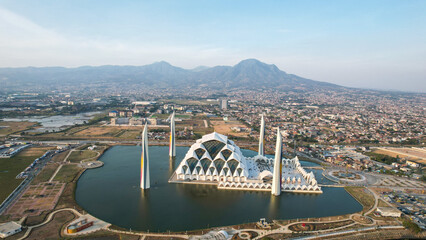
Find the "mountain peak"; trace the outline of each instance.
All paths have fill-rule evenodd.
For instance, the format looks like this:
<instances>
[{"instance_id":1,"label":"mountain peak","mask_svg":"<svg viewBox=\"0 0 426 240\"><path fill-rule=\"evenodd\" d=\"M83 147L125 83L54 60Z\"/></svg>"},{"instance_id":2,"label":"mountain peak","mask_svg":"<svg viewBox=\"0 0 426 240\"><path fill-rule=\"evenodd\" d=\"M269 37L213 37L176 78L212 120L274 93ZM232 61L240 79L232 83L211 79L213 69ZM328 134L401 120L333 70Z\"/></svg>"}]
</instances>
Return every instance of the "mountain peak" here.
<instances>
[{"instance_id":1,"label":"mountain peak","mask_svg":"<svg viewBox=\"0 0 426 240\"><path fill-rule=\"evenodd\" d=\"M151 65L166 66L173 66L171 64L165 61L158 61L160 62L155 62L152 64Z\"/></svg>"},{"instance_id":2,"label":"mountain peak","mask_svg":"<svg viewBox=\"0 0 426 240\"><path fill-rule=\"evenodd\" d=\"M59 83L72 82L83 86L89 82L106 84L123 81L123 89L127 87L131 89L142 84L152 87L159 87L164 88L171 87L180 88L201 86L210 88L219 89L243 88L250 89L268 88L305 90L321 88L336 88L336 85L314 81L299 77L295 75L285 73L272 64L267 64L255 59L246 59L233 66L218 66L209 68L201 67L190 70L176 67L167 62L162 61L147 65L135 67L136 66L109 66L73 68L15 68L10 69L4 68L0 68L0 78L9 79L5 83L8 88L14 87L18 89L30 82L48 86Z\"/></svg>"},{"instance_id":3,"label":"mountain peak","mask_svg":"<svg viewBox=\"0 0 426 240\"><path fill-rule=\"evenodd\" d=\"M253 59L246 59L241 61L236 65L249 65L262 64L266 64L256 59L252 58Z\"/></svg>"}]
</instances>

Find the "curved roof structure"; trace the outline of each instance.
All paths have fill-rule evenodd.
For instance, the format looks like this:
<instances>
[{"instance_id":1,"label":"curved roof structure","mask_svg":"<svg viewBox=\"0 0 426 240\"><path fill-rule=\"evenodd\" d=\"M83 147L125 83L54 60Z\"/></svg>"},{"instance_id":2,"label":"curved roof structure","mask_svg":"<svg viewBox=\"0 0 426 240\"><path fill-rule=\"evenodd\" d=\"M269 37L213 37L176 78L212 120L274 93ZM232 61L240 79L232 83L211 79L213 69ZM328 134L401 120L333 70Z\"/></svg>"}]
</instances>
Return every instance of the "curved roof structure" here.
<instances>
[{"instance_id":1,"label":"curved roof structure","mask_svg":"<svg viewBox=\"0 0 426 240\"><path fill-rule=\"evenodd\" d=\"M168 182L187 183L194 181L201 182L205 181L211 183L216 182L219 189L228 189L270 191L275 195L279 195L281 191L296 192L322 193L313 173L306 172L301 165L297 157L290 159L283 158L281 149L282 145L281 133L278 128L277 135L277 143L275 160L259 154L253 157L244 157L239 147L226 136L215 132L205 135L191 146L183 159ZM272 177L272 183L269 181Z\"/></svg>"},{"instance_id":2,"label":"curved roof structure","mask_svg":"<svg viewBox=\"0 0 426 240\"><path fill-rule=\"evenodd\" d=\"M204 176L224 176L239 177L248 176L248 173L246 169L246 160L238 146L226 136L215 132L205 135L200 139L197 140L190 148L176 170L176 174L206 175Z\"/></svg>"}]
</instances>

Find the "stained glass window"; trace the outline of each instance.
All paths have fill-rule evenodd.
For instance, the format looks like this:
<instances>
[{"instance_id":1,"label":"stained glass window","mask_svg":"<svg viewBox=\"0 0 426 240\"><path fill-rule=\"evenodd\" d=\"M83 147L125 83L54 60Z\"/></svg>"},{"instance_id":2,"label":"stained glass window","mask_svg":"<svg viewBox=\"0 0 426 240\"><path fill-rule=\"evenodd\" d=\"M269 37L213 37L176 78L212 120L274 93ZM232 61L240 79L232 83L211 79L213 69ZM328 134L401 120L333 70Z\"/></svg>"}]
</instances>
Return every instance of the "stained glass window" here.
<instances>
[{"instance_id":1,"label":"stained glass window","mask_svg":"<svg viewBox=\"0 0 426 240\"><path fill-rule=\"evenodd\" d=\"M191 158L187 160L187 162L191 172L192 173L198 161L198 160L194 158Z\"/></svg>"},{"instance_id":2,"label":"stained glass window","mask_svg":"<svg viewBox=\"0 0 426 240\"><path fill-rule=\"evenodd\" d=\"M216 160L215 159L214 163L218 172L219 175L220 173L220 172L223 167L225 163L225 161L220 159Z\"/></svg>"},{"instance_id":3,"label":"stained glass window","mask_svg":"<svg viewBox=\"0 0 426 240\"><path fill-rule=\"evenodd\" d=\"M227 162L232 174L233 174L238 165L239 162L234 159L231 160Z\"/></svg>"},{"instance_id":4,"label":"stained glass window","mask_svg":"<svg viewBox=\"0 0 426 240\"><path fill-rule=\"evenodd\" d=\"M221 152L225 159L226 160L228 160L229 157L232 153L230 150L226 149Z\"/></svg>"},{"instance_id":5,"label":"stained glass window","mask_svg":"<svg viewBox=\"0 0 426 240\"><path fill-rule=\"evenodd\" d=\"M219 141L215 140L212 140L208 141L203 143L203 144L206 149L209 153L212 158L214 159L216 156L225 145L225 144Z\"/></svg>"},{"instance_id":6,"label":"stained glass window","mask_svg":"<svg viewBox=\"0 0 426 240\"><path fill-rule=\"evenodd\" d=\"M200 162L205 172L207 169L210 165L212 161L206 158L205 158L200 161Z\"/></svg>"},{"instance_id":7,"label":"stained glass window","mask_svg":"<svg viewBox=\"0 0 426 240\"><path fill-rule=\"evenodd\" d=\"M195 150L195 152L198 158L200 159L203 155L205 151L204 149L200 148L199 148Z\"/></svg>"}]
</instances>

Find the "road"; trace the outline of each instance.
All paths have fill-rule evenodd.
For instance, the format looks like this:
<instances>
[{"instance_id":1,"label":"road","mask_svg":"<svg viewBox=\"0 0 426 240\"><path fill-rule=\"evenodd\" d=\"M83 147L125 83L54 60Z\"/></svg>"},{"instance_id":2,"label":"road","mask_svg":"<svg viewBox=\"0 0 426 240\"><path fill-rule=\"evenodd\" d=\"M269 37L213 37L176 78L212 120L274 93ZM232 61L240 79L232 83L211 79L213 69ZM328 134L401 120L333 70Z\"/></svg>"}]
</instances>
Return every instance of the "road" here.
<instances>
[{"instance_id":1,"label":"road","mask_svg":"<svg viewBox=\"0 0 426 240\"><path fill-rule=\"evenodd\" d=\"M61 163L60 164L54 173L49 180L49 182L53 182L52 181L55 177L62 167L65 162L66 164L66 161L73 151L76 151L73 149L72 148L64 159L65 160Z\"/></svg>"},{"instance_id":2,"label":"road","mask_svg":"<svg viewBox=\"0 0 426 240\"><path fill-rule=\"evenodd\" d=\"M26 189L29 184L33 179L43 168L51 159L55 154L54 152L51 152L44 158L37 163L34 167L28 174L28 175L23 181L3 202L0 206L0 214L1 214L9 207L11 203L13 203L22 192Z\"/></svg>"},{"instance_id":3,"label":"road","mask_svg":"<svg viewBox=\"0 0 426 240\"><path fill-rule=\"evenodd\" d=\"M79 217L81 215L77 210L70 208L63 208L65 209L60 209L50 213L45 221L39 224L32 226L28 226L27 230L24 235L20 238L17 240L21 240L24 239L28 237L32 229L40 227L46 224L51 221L54 215L59 212L66 211L70 211Z\"/></svg>"},{"instance_id":4,"label":"road","mask_svg":"<svg viewBox=\"0 0 426 240\"><path fill-rule=\"evenodd\" d=\"M311 236L296 238L294 239L313 239L329 237L341 235L353 234L367 231L371 231L383 229L404 229L404 227L400 226L384 226L382 227L370 227L358 229L351 230L347 230L336 232L328 233L312 236Z\"/></svg>"}]
</instances>

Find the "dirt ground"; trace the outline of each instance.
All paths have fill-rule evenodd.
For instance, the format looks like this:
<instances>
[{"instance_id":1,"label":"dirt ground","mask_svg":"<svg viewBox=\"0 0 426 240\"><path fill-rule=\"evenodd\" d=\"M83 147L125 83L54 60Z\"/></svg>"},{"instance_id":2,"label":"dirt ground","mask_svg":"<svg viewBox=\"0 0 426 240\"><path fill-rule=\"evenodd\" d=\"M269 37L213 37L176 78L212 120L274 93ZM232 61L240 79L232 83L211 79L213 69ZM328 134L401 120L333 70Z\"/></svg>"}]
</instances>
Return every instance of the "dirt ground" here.
<instances>
[{"instance_id":1,"label":"dirt ground","mask_svg":"<svg viewBox=\"0 0 426 240\"><path fill-rule=\"evenodd\" d=\"M90 126L90 127L83 129L80 131L73 133L72 134L72 135L77 136L85 136L89 137L94 136L114 136L118 134L120 134L120 132L125 132L126 130L131 131L142 131L144 127L138 126Z\"/></svg>"},{"instance_id":2,"label":"dirt ground","mask_svg":"<svg viewBox=\"0 0 426 240\"><path fill-rule=\"evenodd\" d=\"M98 126L94 126L75 133L72 135L79 136L109 136L117 134L120 130L120 128L118 127L108 127Z\"/></svg>"},{"instance_id":3,"label":"dirt ground","mask_svg":"<svg viewBox=\"0 0 426 240\"><path fill-rule=\"evenodd\" d=\"M56 182L48 183L47 182L34 185L30 185L29 187L19 199L17 202L16 202L8 209L7 214L22 216L25 215L37 215L44 211L53 209L55 206L58 199L64 188L65 184Z\"/></svg>"},{"instance_id":4,"label":"dirt ground","mask_svg":"<svg viewBox=\"0 0 426 240\"><path fill-rule=\"evenodd\" d=\"M378 149L373 152L376 153L386 155L393 157L408 158L408 159L422 164L426 164L426 151L410 148L390 148L386 149Z\"/></svg>"},{"instance_id":5,"label":"dirt ground","mask_svg":"<svg viewBox=\"0 0 426 240\"><path fill-rule=\"evenodd\" d=\"M215 132L226 135L230 135L238 137L246 137L250 134L247 132L236 132L231 129L233 127L243 127L245 128L246 126L238 121L226 121L226 122L222 120L214 120L216 121L211 121L211 123L214 128Z\"/></svg>"}]
</instances>

